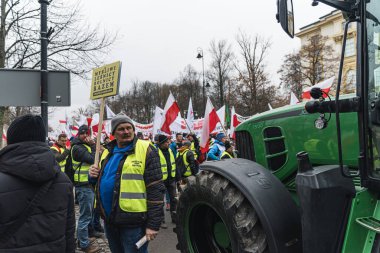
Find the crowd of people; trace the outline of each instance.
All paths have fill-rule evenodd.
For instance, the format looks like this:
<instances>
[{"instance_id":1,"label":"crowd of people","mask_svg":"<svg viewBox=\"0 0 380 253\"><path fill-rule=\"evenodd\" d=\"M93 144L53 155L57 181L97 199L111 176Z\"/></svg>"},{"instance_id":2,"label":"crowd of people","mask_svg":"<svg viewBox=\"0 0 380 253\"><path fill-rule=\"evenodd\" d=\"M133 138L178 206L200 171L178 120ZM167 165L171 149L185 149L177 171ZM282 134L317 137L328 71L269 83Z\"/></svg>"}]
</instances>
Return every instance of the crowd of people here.
<instances>
[{"instance_id":1,"label":"crowd of people","mask_svg":"<svg viewBox=\"0 0 380 253\"><path fill-rule=\"evenodd\" d=\"M67 134L60 134L55 142L47 146L45 137L46 129L40 116L26 115L15 119L7 130L8 144L0 153L0 203L8 203L0 208L0 250L15 250L19 252L75 252L76 246L83 252L92 253L100 251L95 237L106 235L111 252L147 252L147 242L140 249L136 249L136 242L145 237L147 241L155 240L160 228L167 228L164 216L164 203L170 214L171 222L175 223L176 215L177 197L189 176L199 174L199 164L205 160L221 160L235 157L232 145L224 133L218 133L210 138L210 148L207 154L201 152L198 138L195 134L177 133L173 142L170 136L163 134L156 135L152 140L143 140L142 135L136 133L133 121L125 115L117 115L111 120L112 140L104 138L100 154L97 158L95 141L90 134L88 126L84 125L80 126L76 137L68 141ZM79 205L79 215L77 224L75 224L74 201ZM76 239L73 237L76 229ZM104 222L100 223L100 216Z\"/></svg>"}]
</instances>

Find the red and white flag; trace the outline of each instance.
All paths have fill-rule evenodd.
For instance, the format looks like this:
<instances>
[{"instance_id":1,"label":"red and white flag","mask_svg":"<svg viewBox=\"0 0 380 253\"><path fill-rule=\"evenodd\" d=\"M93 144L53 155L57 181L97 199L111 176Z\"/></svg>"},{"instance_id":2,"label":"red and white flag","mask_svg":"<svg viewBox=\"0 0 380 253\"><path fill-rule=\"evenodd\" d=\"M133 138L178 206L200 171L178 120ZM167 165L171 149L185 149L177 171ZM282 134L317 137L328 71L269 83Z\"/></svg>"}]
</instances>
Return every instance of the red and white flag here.
<instances>
[{"instance_id":1,"label":"red and white flag","mask_svg":"<svg viewBox=\"0 0 380 253\"><path fill-rule=\"evenodd\" d=\"M2 139L5 141L7 141L6 133L4 129L3 128Z\"/></svg>"},{"instance_id":2,"label":"red and white flag","mask_svg":"<svg viewBox=\"0 0 380 253\"><path fill-rule=\"evenodd\" d=\"M311 99L311 97L310 93L311 89L316 87L321 89L326 93L328 93L329 92L334 81L335 77L332 77L319 83L314 85L315 86L308 87L303 90L302 97L304 99ZM324 95L323 93L323 97L326 97L325 93Z\"/></svg>"},{"instance_id":3,"label":"red and white flag","mask_svg":"<svg viewBox=\"0 0 380 253\"><path fill-rule=\"evenodd\" d=\"M291 91L290 100L290 105L294 105L298 103L299 103L299 101L295 94L292 92Z\"/></svg>"},{"instance_id":4,"label":"red and white flag","mask_svg":"<svg viewBox=\"0 0 380 253\"><path fill-rule=\"evenodd\" d=\"M190 96L189 104L188 108L186 121L190 131L193 131L193 124L194 118L194 114L191 98Z\"/></svg>"},{"instance_id":5,"label":"red and white flag","mask_svg":"<svg viewBox=\"0 0 380 253\"><path fill-rule=\"evenodd\" d=\"M213 132L216 127L216 126L220 121L219 117L209 98L207 98L207 102L205 112L205 116L203 121L201 138L200 143L200 147L201 147L203 152L204 152L208 149L209 141L208 141L210 133Z\"/></svg>"},{"instance_id":6,"label":"red and white flag","mask_svg":"<svg viewBox=\"0 0 380 253\"><path fill-rule=\"evenodd\" d=\"M162 131L170 135L171 135L170 125L174 122L180 112L180 109L172 93L170 93L167 101L164 108L164 112L163 114L164 118L162 119L162 123L160 129Z\"/></svg>"},{"instance_id":7,"label":"red and white flag","mask_svg":"<svg viewBox=\"0 0 380 253\"><path fill-rule=\"evenodd\" d=\"M231 134L232 138L235 138L235 128L246 119L246 118L236 113L235 110L234 105L231 109L231 115L230 132L230 136Z\"/></svg>"}]
</instances>

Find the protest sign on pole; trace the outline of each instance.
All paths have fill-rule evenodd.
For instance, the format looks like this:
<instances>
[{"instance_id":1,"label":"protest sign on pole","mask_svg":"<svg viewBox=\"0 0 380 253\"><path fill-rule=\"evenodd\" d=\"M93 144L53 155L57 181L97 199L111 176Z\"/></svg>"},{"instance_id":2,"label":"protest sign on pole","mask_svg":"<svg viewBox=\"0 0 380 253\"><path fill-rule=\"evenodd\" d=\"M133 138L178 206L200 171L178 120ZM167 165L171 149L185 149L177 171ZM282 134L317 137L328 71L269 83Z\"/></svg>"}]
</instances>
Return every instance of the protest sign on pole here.
<instances>
[{"instance_id":1,"label":"protest sign on pole","mask_svg":"<svg viewBox=\"0 0 380 253\"><path fill-rule=\"evenodd\" d=\"M121 62L119 61L94 69L93 68L91 89L90 98L93 100L101 98L100 113L98 127L98 134L96 144L95 165L98 165L99 161L100 146L101 132L103 122L105 103L105 97L118 95L121 69Z\"/></svg>"}]
</instances>

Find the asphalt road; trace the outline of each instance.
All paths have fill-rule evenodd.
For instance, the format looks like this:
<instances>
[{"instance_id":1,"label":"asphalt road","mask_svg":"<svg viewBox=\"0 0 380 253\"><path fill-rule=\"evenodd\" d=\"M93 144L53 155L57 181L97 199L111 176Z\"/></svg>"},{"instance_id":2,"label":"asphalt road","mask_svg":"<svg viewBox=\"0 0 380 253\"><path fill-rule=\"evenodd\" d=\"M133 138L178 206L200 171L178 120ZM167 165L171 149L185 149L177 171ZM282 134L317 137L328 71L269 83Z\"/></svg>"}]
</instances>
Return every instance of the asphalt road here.
<instances>
[{"instance_id":1,"label":"asphalt road","mask_svg":"<svg viewBox=\"0 0 380 253\"><path fill-rule=\"evenodd\" d=\"M164 211L165 215L166 224L168 225L168 229L160 229L158 236L153 241L149 242L148 249L148 253L180 253L180 251L176 250L177 239L176 234L172 231L175 225L171 223L170 213L168 211ZM97 243L101 250L97 253L110 253L110 249L109 249L107 240L104 235L100 238L97 238ZM75 205L76 215L77 219L79 215L79 209L78 205ZM78 247L75 253L81 253Z\"/></svg>"},{"instance_id":2,"label":"asphalt road","mask_svg":"<svg viewBox=\"0 0 380 253\"><path fill-rule=\"evenodd\" d=\"M167 229L163 229L161 228L158 235L154 240L149 243L148 250L149 253L180 253L180 251L176 250L176 246L178 242L176 234L172 231L175 226L176 225L171 223L170 212L166 211L165 212L165 217L166 223L169 227Z\"/></svg>"}]
</instances>

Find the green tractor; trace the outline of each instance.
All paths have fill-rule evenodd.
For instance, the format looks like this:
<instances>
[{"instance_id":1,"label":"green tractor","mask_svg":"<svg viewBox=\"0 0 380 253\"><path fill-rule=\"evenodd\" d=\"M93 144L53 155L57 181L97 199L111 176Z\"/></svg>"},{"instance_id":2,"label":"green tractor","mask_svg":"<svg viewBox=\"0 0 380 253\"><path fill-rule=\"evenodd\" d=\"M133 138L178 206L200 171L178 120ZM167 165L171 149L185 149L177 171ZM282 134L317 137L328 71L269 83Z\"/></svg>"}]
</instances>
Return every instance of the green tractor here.
<instances>
[{"instance_id":1,"label":"green tractor","mask_svg":"<svg viewBox=\"0 0 380 253\"><path fill-rule=\"evenodd\" d=\"M380 154L380 0L314 0L313 4L324 3L343 11L347 20L345 28L336 95L335 99L324 99L322 90L314 88L311 92L314 100L301 104L280 108L256 115L236 128L236 145L240 158L214 162L203 162L200 174L188 178L178 203L176 231L181 252L192 253L269 252L287 253L372 252L380 252ZM357 94L339 96L348 26L353 22L357 22ZM292 0L277 0L278 13L277 18L285 32L294 37L294 16Z\"/></svg>"}]
</instances>

